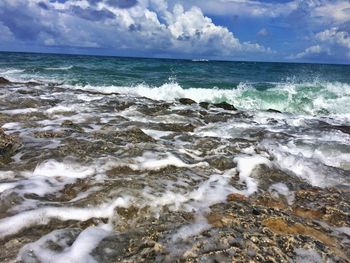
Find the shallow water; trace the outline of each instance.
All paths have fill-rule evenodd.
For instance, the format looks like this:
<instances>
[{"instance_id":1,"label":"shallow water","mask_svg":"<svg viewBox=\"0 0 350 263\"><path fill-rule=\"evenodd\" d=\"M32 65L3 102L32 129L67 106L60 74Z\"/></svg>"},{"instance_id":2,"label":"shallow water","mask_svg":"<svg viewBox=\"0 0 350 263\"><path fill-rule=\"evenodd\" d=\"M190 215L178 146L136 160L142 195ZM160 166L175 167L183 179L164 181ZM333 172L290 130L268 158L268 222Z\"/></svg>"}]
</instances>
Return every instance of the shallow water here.
<instances>
[{"instance_id":1,"label":"shallow water","mask_svg":"<svg viewBox=\"0 0 350 263\"><path fill-rule=\"evenodd\" d=\"M326 207L328 191L340 191L344 198L339 204L339 222L335 223L325 217L311 218L308 226L325 221L315 228L336 239L335 256L325 248L307 247L309 240L298 241L290 253L283 251L286 260L297 261L301 258L327 259L344 261L348 260L349 235L343 233L349 230L350 136L349 130L350 92L348 66L306 65L271 65L249 63L199 62L102 58L49 56L39 55L1 54L0 75L9 79L14 83L0 85L0 124L7 134L18 137L22 146L9 156L1 157L0 184L0 237L6 249L2 261L17 259L26 262L138 262L144 257L146 261L171 261L178 259L214 260L203 244L194 253L191 240L205 238L205 234L220 227L212 215L233 210L231 215L264 209L263 216L249 216L251 220L262 220L258 227L250 229L252 236L271 217L284 217L292 209L300 208L305 200L299 196L303 191L320 192L319 201L306 202L313 207ZM322 74L321 70L333 72L331 79L303 82L297 80L272 83L265 74L275 68L277 72L274 81L284 75L283 66L291 75L294 69ZM261 201L265 195L286 202L286 210L273 210ZM194 103L203 101L214 103L224 101L234 104L239 110L226 110L212 103L208 107ZM251 250L243 237L237 237L245 231L236 229L232 237L246 249ZM328 245L322 235L304 231L304 235ZM151 243L150 250L145 250L145 245L135 245L133 240L143 240L147 237ZM229 245L225 251L227 260L240 254ZM176 100L183 97L194 99L193 104L185 105ZM244 220L235 223L230 218L232 225L224 234L244 224ZM201 78L210 71L220 73L217 78ZM289 215L296 222L305 223L300 214ZM232 193L239 197L233 204L227 201ZM177 81L164 82L164 76L169 77L176 75ZM255 74L250 71L251 66L257 67L255 84L251 84ZM232 79L237 79L238 86L231 89L223 86L236 82ZM217 232L210 240L217 245L216 250L224 249L211 239L220 236ZM128 81L118 79L129 71ZM212 82L224 85L213 90ZM145 71L149 73L144 79L140 77ZM265 80L265 88L259 88ZM190 66L192 71L184 74ZM125 86L129 80L134 84ZM191 87L193 81L199 86Z\"/></svg>"}]
</instances>

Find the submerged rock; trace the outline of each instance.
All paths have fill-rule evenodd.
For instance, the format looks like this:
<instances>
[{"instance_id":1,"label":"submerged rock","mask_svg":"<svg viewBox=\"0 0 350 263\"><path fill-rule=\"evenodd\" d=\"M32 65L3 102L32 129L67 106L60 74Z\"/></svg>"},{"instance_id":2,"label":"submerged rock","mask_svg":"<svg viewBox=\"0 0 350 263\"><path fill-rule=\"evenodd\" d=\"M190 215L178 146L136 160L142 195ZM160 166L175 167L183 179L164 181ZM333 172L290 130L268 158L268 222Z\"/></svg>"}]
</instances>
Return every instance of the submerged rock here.
<instances>
[{"instance_id":1,"label":"submerged rock","mask_svg":"<svg viewBox=\"0 0 350 263\"><path fill-rule=\"evenodd\" d=\"M11 82L5 78L1 77L0 78L0 85L4 85L12 83Z\"/></svg>"},{"instance_id":2,"label":"submerged rock","mask_svg":"<svg viewBox=\"0 0 350 263\"><path fill-rule=\"evenodd\" d=\"M335 129L339 130L344 133L349 134L350 134L350 126L347 126L343 125L341 126L333 126Z\"/></svg>"},{"instance_id":3,"label":"submerged rock","mask_svg":"<svg viewBox=\"0 0 350 263\"><path fill-rule=\"evenodd\" d=\"M206 102L200 102L199 104L202 108L207 109L209 109L210 103Z\"/></svg>"},{"instance_id":4,"label":"submerged rock","mask_svg":"<svg viewBox=\"0 0 350 263\"><path fill-rule=\"evenodd\" d=\"M163 131L181 132L193 132L196 127L191 123L186 124L174 123L160 123L156 125L155 124L155 128L160 130Z\"/></svg>"},{"instance_id":5,"label":"submerged rock","mask_svg":"<svg viewBox=\"0 0 350 263\"><path fill-rule=\"evenodd\" d=\"M220 108L227 110L236 111L237 109L232 105L226 102L223 102L219 103L213 104L215 107Z\"/></svg>"},{"instance_id":6,"label":"submerged rock","mask_svg":"<svg viewBox=\"0 0 350 263\"><path fill-rule=\"evenodd\" d=\"M16 152L20 146L21 145L18 137L11 135L7 135L4 131L4 130L0 128L0 157L9 156Z\"/></svg>"},{"instance_id":7,"label":"submerged rock","mask_svg":"<svg viewBox=\"0 0 350 263\"><path fill-rule=\"evenodd\" d=\"M135 127L132 127L124 131L119 131L117 134L118 137L123 139L126 141L133 143L153 142L155 142L155 140L150 136L146 134L139 128Z\"/></svg>"},{"instance_id":8,"label":"submerged rock","mask_svg":"<svg viewBox=\"0 0 350 263\"><path fill-rule=\"evenodd\" d=\"M276 113L283 113L281 111L273 109L268 109L267 112Z\"/></svg>"},{"instance_id":9,"label":"submerged rock","mask_svg":"<svg viewBox=\"0 0 350 263\"><path fill-rule=\"evenodd\" d=\"M63 121L61 126L67 128L71 129L78 132L83 132L84 130L80 125L76 124L69 120L64 120L66 121Z\"/></svg>"},{"instance_id":10,"label":"submerged rock","mask_svg":"<svg viewBox=\"0 0 350 263\"><path fill-rule=\"evenodd\" d=\"M181 104L186 105L190 105L195 104L197 103L193 100L188 98L181 98L178 100Z\"/></svg>"},{"instance_id":11,"label":"submerged rock","mask_svg":"<svg viewBox=\"0 0 350 263\"><path fill-rule=\"evenodd\" d=\"M230 169L234 167L235 166L233 161L232 158L228 158L220 156L218 156L206 160L209 164L217 169L222 170L222 171Z\"/></svg>"},{"instance_id":12,"label":"submerged rock","mask_svg":"<svg viewBox=\"0 0 350 263\"><path fill-rule=\"evenodd\" d=\"M157 103L159 104L147 105L141 105L137 110L142 113L146 115L152 116L154 115L158 115L167 113L167 110L170 108L171 104L169 103Z\"/></svg>"}]
</instances>

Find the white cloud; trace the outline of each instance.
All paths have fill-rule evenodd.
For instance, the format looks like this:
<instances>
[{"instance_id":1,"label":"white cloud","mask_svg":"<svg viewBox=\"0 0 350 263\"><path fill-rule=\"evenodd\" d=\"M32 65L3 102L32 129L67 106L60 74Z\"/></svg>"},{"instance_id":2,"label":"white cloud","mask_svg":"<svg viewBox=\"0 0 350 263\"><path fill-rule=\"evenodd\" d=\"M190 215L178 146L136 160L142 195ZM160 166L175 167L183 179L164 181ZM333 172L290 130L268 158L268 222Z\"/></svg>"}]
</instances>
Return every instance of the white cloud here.
<instances>
[{"instance_id":1,"label":"white cloud","mask_svg":"<svg viewBox=\"0 0 350 263\"><path fill-rule=\"evenodd\" d=\"M95 5L91 5L88 0L69 0L65 2L53 2L49 0L2 0L0 6L3 10L3 18L0 11L0 21L7 21L11 32L23 41L27 38L25 23L37 22L29 26L35 34L28 34L38 45L84 47L138 50L156 50L162 52L173 52L189 54L207 54L219 56L234 56L239 53L252 52L272 52L256 43L241 42L225 27L216 25L209 17L205 16L199 7L192 7L186 10L179 3L171 10L166 0L139 0L127 8L121 8L116 1L105 0L99 2ZM16 21L12 18L15 14L19 17ZM0 33L4 31L0 26ZM15 24L19 20L23 21ZM17 11L24 10L24 12Z\"/></svg>"},{"instance_id":2,"label":"white cloud","mask_svg":"<svg viewBox=\"0 0 350 263\"><path fill-rule=\"evenodd\" d=\"M316 54L319 54L324 51L320 45L315 45L307 48L302 52L299 53L295 55L290 56L289 59L300 59L309 57Z\"/></svg>"},{"instance_id":3,"label":"white cloud","mask_svg":"<svg viewBox=\"0 0 350 263\"><path fill-rule=\"evenodd\" d=\"M313 58L320 54L325 55L331 56L335 59L346 60L350 60L350 35L348 32L342 31L337 27L332 27L334 28L327 29L316 34L314 36L312 40L317 44L309 47L303 51L293 56L290 56L289 59Z\"/></svg>"},{"instance_id":4,"label":"white cloud","mask_svg":"<svg viewBox=\"0 0 350 263\"><path fill-rule=\"evenodd\" d=\"M317 19L324 23L326 21L333 24L339 24L344 23L348 21L350 21L350 1L342 0L336 0L334 1L322 1L316 6L310 10L311 12L311 16L315 19Z\"/></svg>"},{"instance_id":5,"label":"white cloud","mask_svg":"<svg viewBox=\"0 0 350 263\"><path fill-rule=\"evenodd\" d=\"M333 28L325 30L316 34L315 38L320 41L326 43L335 44L345 48L350 49L350 34L347 32L339 30L339 28L335 27L333 27Z\"/></svg>"},{"instance_id":6,"label":"white cloud","mask_svg":"<svg viewBox=\"0 0 350 263\"><path fill-rule=\"evenodd\" d=\"M226 15L253 16L251 17L277 17L289 14L298 7L298 2L295 0L285 3L270 3L251 0L219 0L221 1L213 0L188 0L189 4L193 4L199 6L205 14L221 15L225 16Z\"/></svg>"}]
</instances>

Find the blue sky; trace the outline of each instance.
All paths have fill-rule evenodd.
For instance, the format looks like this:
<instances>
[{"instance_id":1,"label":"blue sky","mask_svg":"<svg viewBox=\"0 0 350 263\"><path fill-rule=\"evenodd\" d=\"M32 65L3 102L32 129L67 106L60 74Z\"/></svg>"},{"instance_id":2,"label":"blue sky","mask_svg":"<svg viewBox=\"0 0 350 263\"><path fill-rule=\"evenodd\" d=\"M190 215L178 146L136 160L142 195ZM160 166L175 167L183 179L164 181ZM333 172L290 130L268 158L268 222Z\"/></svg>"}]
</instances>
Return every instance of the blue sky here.
<instances>
[{"instance_id":1,"label":"blue sky","mask_svg":"<svg viewBox=\"0 0 350 263\"><path fill-rule=\"evenodd\" d=\"M350 0L167 0L0 0L0 51L22 51L72 53L106 55L181 58L206 58L210 59L305 62L334 63L350 63Z\"/></svg>"}]
</instances>

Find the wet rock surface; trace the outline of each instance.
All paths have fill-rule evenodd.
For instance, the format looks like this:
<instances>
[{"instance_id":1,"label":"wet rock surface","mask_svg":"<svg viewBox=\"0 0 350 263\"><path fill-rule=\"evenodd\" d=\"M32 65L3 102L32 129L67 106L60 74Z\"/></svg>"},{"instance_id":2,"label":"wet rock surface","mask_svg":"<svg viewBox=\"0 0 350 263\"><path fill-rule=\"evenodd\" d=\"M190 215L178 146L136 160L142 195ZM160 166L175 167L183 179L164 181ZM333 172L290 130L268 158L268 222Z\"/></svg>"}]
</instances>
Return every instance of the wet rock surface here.
<instances>
[{"instance_id":1,"label":"wet rock surface","mask_svg":"<svg viewBox=\"0 0 350 263\"><path fill-rule=\"evenodd\" d=\"M177 101L179 101L179 103L186 105L190 105L195 104L197 103L193 100L188 98L181 98Z\"/></svg>"},{"instance_id":2,"label":"wet rock surface","mask_svg":"<svg viewBox=\"0 0 350 263\"><path fill-rule=\"evenodd\" d=\"M231 110L233 111L237 110L234 106L226 102L220 102L222 103L218 103L214 104L215 107L220 108L227 110Z\"/></svg>"},{"instance_id":3,"label":"wet rock surface","mask_svg":"<svg viewBox=\"0 0 350 263\"><path fill-rule=\"evenodd\" d=\"M295 120L274 111L260 113L237 111L234 106L226 103L217 104L197 103L185 98L175 102L154 101L144 98L71 90L55 85L26 85L7 82L0 90L4 97L0 104L0 212L0 262L47 262L45 255L68 262L78 253L82 260L93 259L99 262L301 262L350 262L350 220L349 161L346 157L350 150L349 144L339 139L348 136L347 125L325 124L309 118L301 125L299 120Z\"/></svg>"},{"instance_id":4,"label":"wet rock surface","mask_svg":"<svg viewBox=\"0 0 350 263\"><path fill-rule=\"evenodd\" d=\"M17 136L11 135L7 135L4 130L0 128L0 160L8 158L14 154L20 147L21 145L20 140Z\"/></svg>"},{"instance_id":5,"label":"wet rock surface","mask_svg":"<svg viewBox=\"0 0 350 263\"><path fill-rule=\"evenodd\" d=\"M0 85L10 84L11 82L5 78L1 77L0 78Z\"/></svg>"}]
</instances>

